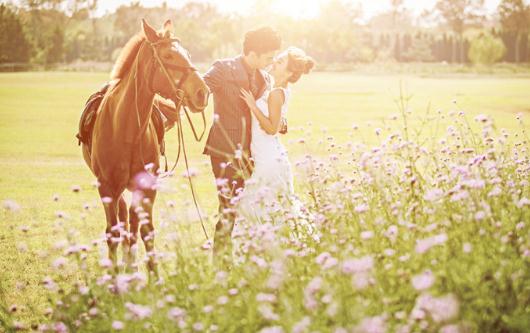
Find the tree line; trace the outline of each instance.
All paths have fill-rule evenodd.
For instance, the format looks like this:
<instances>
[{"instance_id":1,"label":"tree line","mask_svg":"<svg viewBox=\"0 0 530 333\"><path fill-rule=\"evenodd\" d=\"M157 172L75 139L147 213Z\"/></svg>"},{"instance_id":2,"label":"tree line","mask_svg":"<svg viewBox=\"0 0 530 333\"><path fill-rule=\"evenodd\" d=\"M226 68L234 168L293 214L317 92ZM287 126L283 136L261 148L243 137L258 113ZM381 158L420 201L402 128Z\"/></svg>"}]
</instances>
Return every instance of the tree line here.
<instances>
[{"instance_id":1,"label":"tree line","mask_svg":"<svg viewBox=\"0 0 530 333\"><path fill-rule=\"evenodd\" d=\"M248 16L221 13L215 6L204 2L188 2L178 8L168 7L165 3L158 7L144 7L138 2L119 7L115 12L99 17L95 16L98 0L23 0L16 4L0 4L0 63L28 63L44 65L80 61L110 62L114 60L120 49L130 37L139 31L140 19L145 18L156 26L170 17L175 23L175 33L197 62L210 62L214 59L233 55L240 52L243 31L261 25L271 25L280 31L287 45L296 45L305 49L321 63L341 63L387 61L410 62L439 62L462 63L475 62L492 63L497 61L514 62L530 62L529 37L530 7L522 0L502 0L494 16L485 16L484 11L484 0L438 0L435 7L418 17L413 17L410 11L404 7L403 0L390 0L393 9L374 17L368 22L363 22L361 9L347 2L331 0L322 5L318 18L296 19L273 12L268 1L255 0L255 10Z\"/></svg>"}]
</instances>

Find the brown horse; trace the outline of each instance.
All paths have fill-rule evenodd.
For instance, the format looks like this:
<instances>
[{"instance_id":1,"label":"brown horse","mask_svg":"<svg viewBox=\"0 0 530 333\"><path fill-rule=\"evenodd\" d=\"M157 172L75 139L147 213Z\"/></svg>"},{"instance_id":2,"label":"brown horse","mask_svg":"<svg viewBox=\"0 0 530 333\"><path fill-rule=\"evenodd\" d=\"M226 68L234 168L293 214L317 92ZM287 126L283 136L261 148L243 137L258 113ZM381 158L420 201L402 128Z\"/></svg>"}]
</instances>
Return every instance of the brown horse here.
<instances>
[{"instance_id":1,"label":"brown horse","mask_svg":"<svg viewBox=\"0 0 530 333\"><path fill-rule=\"evenodd\" d=\"M156 194L156 179L159 166L160 151L155 128L151 119L152 107L156 95L173 100L178 107L184 105L196 112L204 111L208 102L208 88L197 71L192 65L188 54L170 34L172 26L169 20L164 24L163 29L157 32L142 19L142 31L128 41L117 60L111 75L114 84L110 88L101 103L93 129L91 146L82 145L84 159L99 182L98 190L104 206L107 221L106 232L110 258L116 267L117 257L116 252L120 242L123 246L124 260L130 270L135 262L137 236L139 228L148 258L147 263L150 271L155 270L154 243L154 229L152 215L152 210ZM133 202L128 210L122 193L127 189L133 192Z\"/></svg>"}]
</instances>

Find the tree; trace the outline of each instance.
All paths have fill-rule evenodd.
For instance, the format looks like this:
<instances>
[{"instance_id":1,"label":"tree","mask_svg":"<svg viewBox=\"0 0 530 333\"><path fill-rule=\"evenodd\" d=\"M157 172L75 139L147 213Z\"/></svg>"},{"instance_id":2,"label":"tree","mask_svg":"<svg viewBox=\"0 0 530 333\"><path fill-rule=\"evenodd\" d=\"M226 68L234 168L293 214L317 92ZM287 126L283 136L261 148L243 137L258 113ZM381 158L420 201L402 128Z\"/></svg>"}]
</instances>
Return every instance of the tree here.
<instances>
[{"instance_id":1,"label":"tree","mask_svg":"<svg viewBox=\"0 0 530 333\"><path fill-rule=\"evenodd\" d=\"M457 43L461 46L458 48L460 52L458 61L463 62L464 60L463 34L466 27L473 24L480 22L483 17L484 0L437 0L435 7L435 9L441 16L458 38ZM457 47L453 48L452 61L457 62L457 55L456 53Z\"/></svg>"},{"instance_id":2,"label":"tree","mask_svg":"<svg viewBox=\"0 0 530 333\"><path fill-rule=\"evenodd\" d=\"M393 29L397 28L397 21L402 11L402 7L404 2L404 0L390 0L392 9L391 8L392 18Z\"/></svg>"},{"instance_id":3,"label":"tree","mask_svg":"<svg viewBox=\"0 0 530 333\"><path fill-rule=\"evenodd\" d=\"M469 51L469 57L473 64L479 64L490 65L500 60L504 55L506 51L506 47L500 38L492 36L493 35L487 33L483 33L479 35L479 36L472 40Z\"/></svg>"},{"instance_id":4,"label":"tree","mask_svg":"<svg viewBox=\"0 0 530 333\"><path fill-rule=\"evenodd\" d=\"M416 36L412 42L412 38L409 43L409 47L405 49L402 54L402 59L405 61L411 61L428 62L433 60L432 44L432 40L425 38L420 37L422 36ZM409 34L407 38L411 38Z\"/></svg>"},{"instance_id":5,"label":"tree","mask_svg":"<svg viewBox=\"0 0 530 333\"><path fill-rule=\"evenodd\" d=\"M60 62L64 60L64 34L60 26L56 26L51 35L49 39L49 44L46 55L46 62L47 64Z\"/></svg>"},{"instance_id":6,"label":"tree","mask_svg":"<svg viewBox=\"0 0 530 333\"><path fill-rule=\"evenodd\" d=\"M31 45L23 31L22 24L16 13L4 4L0 4L0 63L13 62L28 62L31 52Z\"/></svg>"},{"instance_id":7,"label":"tree","mask_svg":"<svg viewBox=\"0 0 530 333\"><path fill-rule=\"evenodd\" d=\"M507 32L515 34L515 61L516 63L520 62L520 50L523 34L528 31L530 16L530 7L525 4L523 0L502 0L498 7L498 11L503 29Z\"/></svg>"}]
</instances>

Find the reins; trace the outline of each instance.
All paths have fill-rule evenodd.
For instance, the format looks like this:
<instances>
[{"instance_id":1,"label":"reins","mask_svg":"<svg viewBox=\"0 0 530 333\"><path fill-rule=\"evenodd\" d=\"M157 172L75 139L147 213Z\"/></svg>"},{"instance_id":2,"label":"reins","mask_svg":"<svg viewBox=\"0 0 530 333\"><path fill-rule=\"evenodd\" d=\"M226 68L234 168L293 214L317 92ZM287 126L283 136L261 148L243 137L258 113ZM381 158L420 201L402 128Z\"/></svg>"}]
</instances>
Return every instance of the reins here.
<instances>
[{"instance_id":1,"label":"reins","mask_svg":"<svg viewBox=\"0 0 530 333\"><path fill-rule=\"evenodd\" d=\"M181 87L187 79L190 73L197 71L196 67L190 66L178 66L170 64L164 64L157 52L156 46L163 43L173 42L179 40L171 39L169 40L165 39L153 43L147 40L145 41L151 48L153 52L154 62L158 63L160 69L166 78L172 91L172 96L168 97L175 103L176 109L176 116L178 143L178 153L174 164L169 173L173 172L177 165L182 151L184 157L186 172L186 176L188 179L194 203L201 225L204 234L207 240L209 239L199 207L189 168L181 118L180 113L180 109L182 108L191 127L194 137L197 142L201 141L206 131L206 122L204 110L201 112L203 124L203 129L200 135L198 135L185 104L183 103L186 96L185 92ZM135 93L135 102L137 119L140 130L137 140L139 140L141 160L144 165L143 153L141 139L149 124L150 116L146 118L144 124L141 124L140 114L137 101L138 91L137 81L139 56L136 57ZM176 86L166 67L177 70L183 73ZM147 81L149 82L150 90L154 92L152 87L152 83L155 71L151 70L151 78ZM165 173L168 174L167 163L166 159ZM140 54L141 48L137 54Z\"/></svg>"}]
</instances>

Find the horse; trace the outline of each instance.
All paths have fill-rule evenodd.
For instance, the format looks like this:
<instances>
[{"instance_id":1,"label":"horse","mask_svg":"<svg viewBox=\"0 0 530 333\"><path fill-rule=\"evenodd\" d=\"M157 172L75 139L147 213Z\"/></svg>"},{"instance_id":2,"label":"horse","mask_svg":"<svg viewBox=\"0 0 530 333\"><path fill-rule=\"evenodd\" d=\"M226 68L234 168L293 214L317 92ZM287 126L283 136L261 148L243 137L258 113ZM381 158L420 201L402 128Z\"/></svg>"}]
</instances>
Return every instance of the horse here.
<instances>
[{"instance_id":1,"label":"horse","mask_svg":"<svg viewBox=\"0 0 530 333\"><path fill-rule=\"evenodd\" d=\"M109 258L117 270L117 247L122 243L124 260L127 269L135 269L138 229L146 250L148 271L156 273L156 261L154 251L154 229L152 213L156 195L156 184L160 155L160 149L151 115L155 96L160 96L175 102L177 111L182 107L187 107L193 112L204 112L208 103L209 89L191 62L189 54L171 34L172 24L170 20L165 22L162 29L157 31L142 19L141 32L132 37L123 48L111 72L111 86L101 101L93 128L91 145L82 144L82 151L85 162L97 179L99 195L103 204L106 220L106 239L109 252ZM133 199L129 209L123 195L126 189L133 193Z\"/></svg>"}]
</instances>

